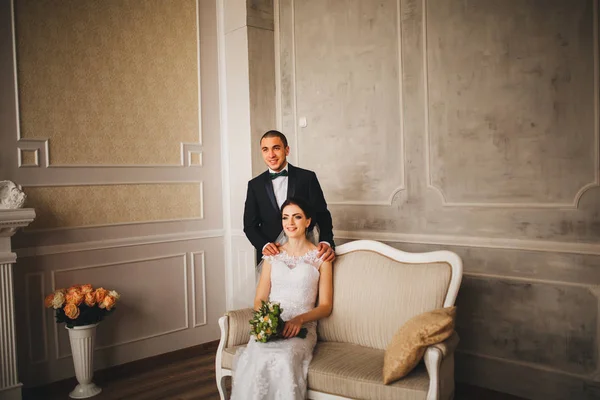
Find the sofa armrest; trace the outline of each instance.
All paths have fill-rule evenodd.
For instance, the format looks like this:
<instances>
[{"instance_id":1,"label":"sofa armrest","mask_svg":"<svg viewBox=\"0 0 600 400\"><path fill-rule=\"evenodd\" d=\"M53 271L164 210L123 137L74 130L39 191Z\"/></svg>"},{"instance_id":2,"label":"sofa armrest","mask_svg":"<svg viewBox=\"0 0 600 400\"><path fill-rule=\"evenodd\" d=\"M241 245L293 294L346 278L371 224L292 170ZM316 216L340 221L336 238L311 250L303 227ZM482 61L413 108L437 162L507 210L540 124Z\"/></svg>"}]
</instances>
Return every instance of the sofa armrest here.
<instances>
[{"instance_id":1,"label":"sofa armrest","mask_svg":"<svg viewBox=\"0 0 600 400\"><path fill-rule=\"evenodd\" d=\"M432 348L439 349L441 352L442 358L446 358L446 357L454 352L460 340L458 335L455 330L450 337L441 343L435 344L428 348Z\"/></svg>"},{"instance_id":2,"label":"sofa armrest","mask_svg":"<svg viewBox=\"0 0 600 400\"><path fill-rule=\"evenodd\" d=\"M452 356L459 342L459 338L457 333L453 332L451 336L443 342L427 347L424 357L426 367L430 380L430 384L426 399L429 400L436 400L440 399L440 393L454 392L453 358L446 362L444 360ZM452 365L448 369L448 364Z\"/></svg>"},{"instance_id":3,"label":"sofa armrest","mask_svg":"<svg viewBox=\"0 0 600 400\"><path fill-rule=\"evenodd\" d=\"M226 347L230 347L247 344L250 338L250 327L249 322L255 312L252 308L229 311L225 314L228 320L228 327Z\"/></svg>"}]
</instances>

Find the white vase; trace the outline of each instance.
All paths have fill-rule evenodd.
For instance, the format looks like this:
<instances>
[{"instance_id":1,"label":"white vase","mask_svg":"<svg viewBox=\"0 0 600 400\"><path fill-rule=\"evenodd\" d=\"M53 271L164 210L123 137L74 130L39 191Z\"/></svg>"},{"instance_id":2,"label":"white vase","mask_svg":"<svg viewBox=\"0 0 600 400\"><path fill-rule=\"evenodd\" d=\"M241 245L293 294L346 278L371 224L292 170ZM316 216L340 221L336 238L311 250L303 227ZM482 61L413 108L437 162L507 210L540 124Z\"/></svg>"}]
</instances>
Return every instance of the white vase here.
<instances>
[{"instance_id":1,"label":"white vase","mask_svg":"<svg viewBox=\"0 0 600 400\"><path fill-rule=\"evenodd\" d=\"M78 326L71 328L67 328L71 345L72 355L76 376L78 384L75 388L69 395L70 398L80 399L92 397L100 393L102 389L97 386L92 382L93 374L93 365L95 337L97 324L90 324L92 325Z\"/></svg>"}]
</instances>

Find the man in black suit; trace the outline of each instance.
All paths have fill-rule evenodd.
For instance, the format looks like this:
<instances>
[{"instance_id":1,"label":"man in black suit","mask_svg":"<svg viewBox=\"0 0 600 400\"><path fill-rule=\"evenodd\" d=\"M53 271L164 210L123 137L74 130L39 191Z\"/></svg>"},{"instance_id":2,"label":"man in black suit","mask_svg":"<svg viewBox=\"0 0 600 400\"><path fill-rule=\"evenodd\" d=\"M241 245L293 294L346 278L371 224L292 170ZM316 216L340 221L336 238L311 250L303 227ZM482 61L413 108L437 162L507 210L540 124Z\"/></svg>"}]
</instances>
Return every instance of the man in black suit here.
<instances>
[{"instance_id":1,"label":"man in black suit","mask_svg":"<svg viewBox=\"0 0 600 400\"><path fill-rule=\"evenodd\" d=\"M291 197L303 198L313 209L314 216L313 222L319 225L321 243L318 244L319 257L323 256L323 261L333 261L335 257L332 227L332 219L315 172L295 167L287 162L286 158L290 150L285 136L280 131L270 130L263 135L260 142L262 155L268 170L249 181L244 213L244 232L249 240L257 250L257 262L261 259L262 255L274 255L279 253L279 246L275 241L282 230L281 212L280 208L284 201Z\"/></svg>"}]
</instances>

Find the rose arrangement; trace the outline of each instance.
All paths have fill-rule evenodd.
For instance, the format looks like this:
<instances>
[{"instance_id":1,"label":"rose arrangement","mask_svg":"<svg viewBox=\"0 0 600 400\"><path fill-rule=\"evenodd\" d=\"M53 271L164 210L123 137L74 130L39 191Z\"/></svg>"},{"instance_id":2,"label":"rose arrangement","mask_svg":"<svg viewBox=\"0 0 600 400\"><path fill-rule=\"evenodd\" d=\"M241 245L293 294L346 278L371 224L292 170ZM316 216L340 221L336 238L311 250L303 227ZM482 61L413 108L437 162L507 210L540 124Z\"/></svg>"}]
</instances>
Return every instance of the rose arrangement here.
<instances>
[{"instance_id":1,"label":"rose arrangement","mask_svg":"<svg viewBox=\"0 0 600 400\"><path fill-rule=\"evenodd\" d=\"M283 339L283 331L285 323L281 317L283 310L278 302L266 302L262 301L260 309L255 311L253 317L249 322L251 326L250 334L255 336L256 340L263 343L278 339ZM297 337L306 338L307 329L302 327Z\"/></svg>"},{"instance_id":2,"label":"rose arrangement","mask_svg":"<svg viewBox=\"0 0 600 400\"><path fill-rule=\"evenodd\" d=\"M107 315L114 311L116 303L120 296L115 290L108 290L101 287L94 290L91 284L85 284L83 285L75 285L65 289L58 289L47 296L44 301L46 307L55 309L56 323L66 323L67 327L81 326L93 324L100 322Z\"/></svg>"}]
</instances>

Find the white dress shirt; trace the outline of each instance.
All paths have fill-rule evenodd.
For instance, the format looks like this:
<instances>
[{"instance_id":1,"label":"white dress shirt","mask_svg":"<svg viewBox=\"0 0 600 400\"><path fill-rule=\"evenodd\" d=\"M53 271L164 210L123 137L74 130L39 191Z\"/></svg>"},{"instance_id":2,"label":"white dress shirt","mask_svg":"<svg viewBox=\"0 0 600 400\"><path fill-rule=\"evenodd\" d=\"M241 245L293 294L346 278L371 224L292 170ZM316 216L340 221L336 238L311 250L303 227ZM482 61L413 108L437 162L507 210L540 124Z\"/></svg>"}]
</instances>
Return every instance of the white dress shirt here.
<instances>
[{"instance_id":1,"label":"white dress shirt","mask_svg":"<svg viewBox=\"0 0 600 400\"><path fill-rule=\"evenodd\" d=\"M280 208L287 199L288 183L288 176L279 176L276 178L271 180L273 187L275 197L279 208ZM281 171L286 170L289 174L287 162L285 166ZM269 168L269 173L277 173L274 171Z\"/></svg>"}]
</instances>

